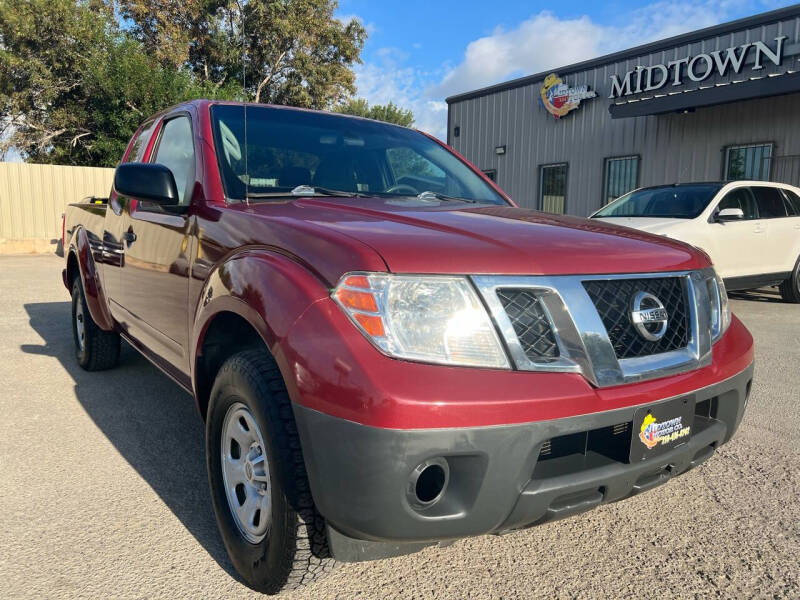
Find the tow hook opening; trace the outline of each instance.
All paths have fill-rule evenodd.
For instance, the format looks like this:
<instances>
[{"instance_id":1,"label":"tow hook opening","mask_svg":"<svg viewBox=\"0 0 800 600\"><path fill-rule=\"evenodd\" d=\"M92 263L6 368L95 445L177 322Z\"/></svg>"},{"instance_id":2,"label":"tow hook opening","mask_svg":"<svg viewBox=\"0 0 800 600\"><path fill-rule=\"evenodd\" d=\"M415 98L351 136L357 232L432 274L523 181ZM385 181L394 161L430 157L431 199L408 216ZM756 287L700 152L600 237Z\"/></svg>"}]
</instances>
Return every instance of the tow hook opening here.
<instances>
[{"instance_id":1,"label":"tow hook opening","mask_svg":"<svg viewBox=\"0 0 800 600\"><path fill-rule=\"evenodd\" d=\"M446 460L440 456L422 462L412 472L409 479L408 494L408 499L412 506L418 509L428 508L434 505L443 497L449 482L449 466Z\"/></svg>"}]
</instances>

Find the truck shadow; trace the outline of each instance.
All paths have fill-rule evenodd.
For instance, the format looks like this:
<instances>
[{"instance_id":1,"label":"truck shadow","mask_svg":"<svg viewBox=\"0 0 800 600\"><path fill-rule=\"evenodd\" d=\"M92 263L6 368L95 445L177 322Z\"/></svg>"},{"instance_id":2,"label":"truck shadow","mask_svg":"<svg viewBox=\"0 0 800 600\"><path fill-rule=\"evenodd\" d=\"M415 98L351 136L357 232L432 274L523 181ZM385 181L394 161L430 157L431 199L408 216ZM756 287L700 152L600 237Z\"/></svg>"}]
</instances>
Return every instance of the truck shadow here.
<instances>
[{"instance_id":1,"label":"truck shadow","mask_svg":"<svg viewBox=\"0 0 800 600\"><path fill-rule=\"evenodd\" d=\"M240 581L229 559L217 528L211 503L205 466L204 425L196 410L193 399L127 344L123 343L120 366L107 372L87 373L80 368L74 358L69 302L26 303L31 327L45 340L43 345L22 345L21 350L26 353L56 357L75 382L74 392L84 410L120 453L157 494L166 505L216 562L233 577ZM114 497L108 497L107 502L114 502Z\"/></svg>"}]
</instances>

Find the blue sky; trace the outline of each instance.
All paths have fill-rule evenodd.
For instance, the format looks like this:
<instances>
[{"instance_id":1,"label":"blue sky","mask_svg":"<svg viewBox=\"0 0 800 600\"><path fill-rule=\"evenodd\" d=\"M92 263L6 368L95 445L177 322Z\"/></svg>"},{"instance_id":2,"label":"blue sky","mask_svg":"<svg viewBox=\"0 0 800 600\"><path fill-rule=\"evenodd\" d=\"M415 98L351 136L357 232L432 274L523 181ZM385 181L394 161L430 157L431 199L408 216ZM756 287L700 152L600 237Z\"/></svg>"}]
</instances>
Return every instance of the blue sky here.
<instances>
[{"instance_id":1,"label":"blue sky","mask_svg":"<svg viewBox=\"0 0 800 600\"><path fill-rule=\"evenodd\" d=\"M358 18L370 33L361 57L364 63L356 68L358 93L372 103L386 103L390 101L413 110L418 127L444 138L446 134L446 96L580 61L655 40L793 4L768 0L683 0L594 2L563 0L559 2L493 2L485 0L405 0L398 2L367 0L339 0L338 17L343 20Z\"/></svg>"}]
</instances>

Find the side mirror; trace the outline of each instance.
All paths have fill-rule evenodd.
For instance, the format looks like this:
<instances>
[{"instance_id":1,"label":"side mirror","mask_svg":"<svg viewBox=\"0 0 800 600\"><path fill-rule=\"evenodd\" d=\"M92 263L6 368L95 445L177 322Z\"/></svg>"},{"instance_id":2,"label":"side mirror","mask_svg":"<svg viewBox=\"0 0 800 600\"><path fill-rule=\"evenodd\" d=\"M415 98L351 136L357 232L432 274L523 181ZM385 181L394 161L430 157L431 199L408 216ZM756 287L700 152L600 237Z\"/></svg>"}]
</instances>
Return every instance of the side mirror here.
<instances>
[{"instance_id":1,"label":"side mirror","mask_svg":"<svg viewBox=\"0 0 800 600\"><path fill-rule=\"evenodd\" d=\"M116 169L114 179L114 187L118 194L152 202L164 206L176 206L180 203L176 184L172 173L168 168L161 164L139 163L121 163Z\"/></svg>"},{"instance_id":2,"label":"side mirror","mask_svg":"<svg viewBox=\"0 0 800 600\"><path fill-rule=\"evenodd\" d=\"M740 220L744 219L744 214L742 209L738 208L726 208L719 211L716 215L715 220L719 222L732 221Z\"/></svg>"}]
</instances>

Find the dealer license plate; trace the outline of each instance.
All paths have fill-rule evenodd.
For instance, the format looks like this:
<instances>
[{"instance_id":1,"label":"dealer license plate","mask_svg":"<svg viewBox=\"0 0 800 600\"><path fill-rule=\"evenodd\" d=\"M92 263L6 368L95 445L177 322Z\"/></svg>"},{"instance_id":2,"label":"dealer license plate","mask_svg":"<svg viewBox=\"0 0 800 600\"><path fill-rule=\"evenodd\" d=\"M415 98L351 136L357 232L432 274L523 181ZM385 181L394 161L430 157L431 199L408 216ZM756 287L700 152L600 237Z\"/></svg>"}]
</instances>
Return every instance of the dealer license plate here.
<instances>
[{"instance_id":1,"label":"dealer license plate","mask_svg":"<svg viewBox=\"0 0 800 600\"><path fill-rule=\"evenodd\" d=\"M640 408L634 413L633 428L630 452L630 459L632 463L658 456L675 447L688 441L690 435L694 417L695 403L694 399L690 397L677 399Z\"/></svg>"}]
</instances>

